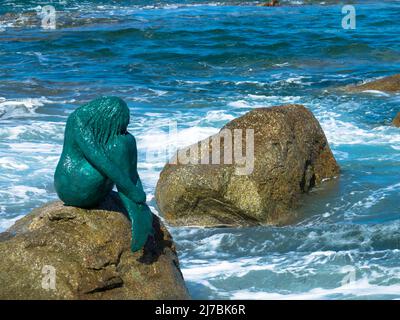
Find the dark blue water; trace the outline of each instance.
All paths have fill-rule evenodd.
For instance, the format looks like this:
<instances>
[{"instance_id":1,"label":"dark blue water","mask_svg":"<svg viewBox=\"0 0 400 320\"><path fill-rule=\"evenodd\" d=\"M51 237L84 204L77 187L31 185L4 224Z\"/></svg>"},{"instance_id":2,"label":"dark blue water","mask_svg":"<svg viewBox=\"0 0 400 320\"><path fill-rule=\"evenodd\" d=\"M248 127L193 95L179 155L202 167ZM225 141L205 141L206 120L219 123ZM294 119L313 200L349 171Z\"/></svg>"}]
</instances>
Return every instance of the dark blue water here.
<instances>
[{"instance_id":1,"label":"dark blue water","mask_svg":"<svg viewBox=\"0 0 400 320\"><path fill-rule=\"evenodd\" d=\"M256 7L255 2L145 1L27 1L7 0L0 3L0 228L4 229L32 209L56 197L52 183L52 175L61 150L64 126L68 114L78 106L100 95L118 95L127 101L132 115L130 130L138 139L140 173L151 205L155 211L154 190L158 175L168 157L166 149L187 145L216 132L226 122L256 107L300 102L312 110L320 122L342 170L340 178L326 183L306 196L301 210L304 217L297 225L283 228L219 229L173 228L172 232L177 243L182 269L193 298L334 298L345 299L400 298L400 201L400 130L389 125L399 108L400 97L379 92L349 94L336 89L341 86L400 72L400 1L367 1L356 4L357 22L355 30L344 30L341 25L342 16L340 1L281 1L288 6L274 8ZM41 29L40 6L53 4L57 11L56 30ZM178 138L175 142L168 133L175 120L178 126Z\"/></svg>"}]
</instances>

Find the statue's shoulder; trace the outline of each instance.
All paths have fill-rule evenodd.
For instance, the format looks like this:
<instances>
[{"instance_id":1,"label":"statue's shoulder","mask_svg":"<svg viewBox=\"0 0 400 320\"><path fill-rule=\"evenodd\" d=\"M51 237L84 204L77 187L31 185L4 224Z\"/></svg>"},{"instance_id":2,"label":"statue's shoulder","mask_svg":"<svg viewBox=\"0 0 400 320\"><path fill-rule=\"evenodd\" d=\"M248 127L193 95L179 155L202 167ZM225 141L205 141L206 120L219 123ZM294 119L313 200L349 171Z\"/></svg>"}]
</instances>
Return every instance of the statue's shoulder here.
<instances>
[{"instance_id":1,"label":"statue's shoulder","mask_svg":"<svg viewBox=\"0 0 400 320\"><path fill-rule=\"evenodd\" d=\"M136 138L131 133L127 132L126 136L125 134L127 140L132 143L136 145Z\"/></svg>"},{"instance_id":2,"label":"statue's shoulder","mask_svg":"<svg viewBox=\"0 0 400 320\"><path fill-rule=\"evenodd\" d=\"M82 122L80 120L78 112L77 112L79 108L78 108L69 115L67 121L66 120L65 134L66 136L71 137L71 135L74 135L77 130L81 131L83 128Z\"/></svg>"},{"instance_id":3,"label":"statue's shoulder","mask_svg":"<svg viewBox=\"0 0 400 320\"><path fill-rule=\"evenodd\" d=\"M77 121L81 118L82 118L84 111L81 106L74 110L68 117L67 122L67 126L70 123L76 124Z\"/></svg>"}]
</instances>

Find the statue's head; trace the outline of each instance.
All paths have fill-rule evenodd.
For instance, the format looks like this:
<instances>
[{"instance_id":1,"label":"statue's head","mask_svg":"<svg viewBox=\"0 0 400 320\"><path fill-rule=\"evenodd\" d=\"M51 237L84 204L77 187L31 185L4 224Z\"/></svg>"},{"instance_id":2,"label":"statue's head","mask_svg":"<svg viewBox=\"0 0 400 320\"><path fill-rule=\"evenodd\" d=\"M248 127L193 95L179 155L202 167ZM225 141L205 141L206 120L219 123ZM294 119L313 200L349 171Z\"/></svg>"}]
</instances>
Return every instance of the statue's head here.
<instances>
[{"instance_id":1,"label":"statue's head","mask_svg":"<svg viewBox=\"0 0 400 320\"><path fill-rule=\"evenodd\" d=\"M126 133L130 118L128 105L123 100L117 97L101 97L90 102L82 106L87 122L85 126L89 127L94 134L98 142L103 144L107 143L109 139L117 135L124 134Z\"/></svg>"}]
</instances>

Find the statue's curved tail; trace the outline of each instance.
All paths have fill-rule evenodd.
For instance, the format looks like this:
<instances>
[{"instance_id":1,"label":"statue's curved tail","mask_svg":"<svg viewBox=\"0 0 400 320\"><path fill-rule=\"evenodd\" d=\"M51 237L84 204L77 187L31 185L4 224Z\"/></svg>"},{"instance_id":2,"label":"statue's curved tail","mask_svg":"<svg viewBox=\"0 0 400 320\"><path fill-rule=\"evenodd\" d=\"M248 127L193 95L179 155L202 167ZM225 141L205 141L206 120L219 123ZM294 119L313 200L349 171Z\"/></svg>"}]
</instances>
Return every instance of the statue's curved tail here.
<instances>
[{"instance_id":1,"label":"statue's curved tail","mask_svg":"<svg viewBox=\"0 0 400 320\"><path fill-rule=\"evenodd\" d=\"M132 224L132 234L131 249L133 253L143 248L147 241L148 237L153 235L153 215L150 209L145 203L141 204L136 203L127 198L125 195L120 192L118 192L124 206L128 213Z\"/></svg>"}]
</instances>

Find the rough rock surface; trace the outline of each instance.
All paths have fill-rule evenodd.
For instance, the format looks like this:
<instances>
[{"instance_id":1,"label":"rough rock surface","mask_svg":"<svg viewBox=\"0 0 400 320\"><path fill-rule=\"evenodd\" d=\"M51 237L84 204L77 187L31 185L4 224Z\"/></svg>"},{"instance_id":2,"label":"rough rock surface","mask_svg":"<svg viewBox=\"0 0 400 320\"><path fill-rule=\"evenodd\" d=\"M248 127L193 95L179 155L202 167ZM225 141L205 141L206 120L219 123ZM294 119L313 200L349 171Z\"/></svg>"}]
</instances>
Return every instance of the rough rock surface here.
<instances>
[{"instance_id":1,"label":"rough rock surface","mask_svg":"<svg viewBox=\"0 0 400 320\"><path fill-rule=\"evenodd\" d=\"M261 224L288 224L296 218L296 208L299 204L300 196L325 179L338 175L339 169L328 144L325 135L318 122L311 112L302 105L287 105L255 109L227 124L223 129L243 129L242 150L245 155L245 129L254 129L254 170L248 175L236 175L237 164L196 164L168 163L162 170L156 189L156 199L160 210L168 222L174 225L229 226L243 226ZM209 143L209 149L199 147L199 152L192 157L197 160L211 158L213 151L213 145ZM223 157L225 143L221 142L221 160ZM208 144L204 140L196 145ZM187 147L180 152L189 152ZM218 137L222 134L222 130L214 137Z\"/></svg>"},{"instance_id":2,"label":"rough rock surface","mask_svg":"<svg viewBox=\"0 0 400 320\"><path fill-rule=\"evenodd\" d=\"M186 299L190 298L186 289L171 236L155 215L154 218L155 236L146 243L145 249L132 254L130 250L130 222L121 208L117 194L111 194L98 209L88 210L65 206L59 201L48 204L34 211L18 221L9 229L0 235L0 299ZM55 284L51 277L55 270Z\"/></svg>"},{"instance_id":3,"label":"rough rock surface","mask_svg":"<svg viewBox=\"0 0 400 320\"><path fill-rule=\"evenodd\" d=\"M376 80L359 85L346 87L346 90L352 92L360 92L370 90L374 90L392 93L400 92L400 74L397 74L392 76L386 77Z\"/></svg>"},{"instance_id":4,"label":"rough rock surface","mask_svg":"<svg viewBox=\"0 0 400 320\"><path fill-rule=\"evenodd\" d=\"M400 127L400 111L393 120L393 122L392 122L394 126L399 127Z\"/></svg>"}]
</instances>

